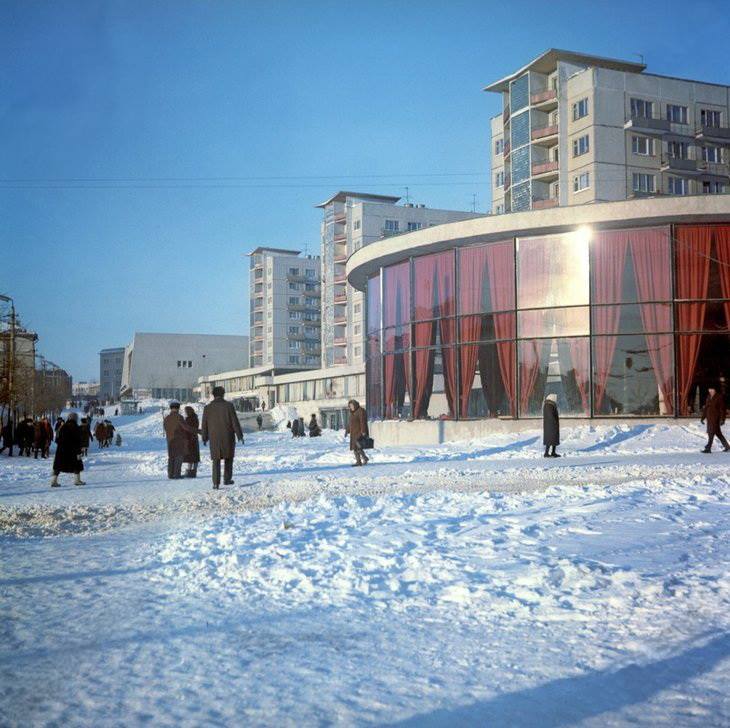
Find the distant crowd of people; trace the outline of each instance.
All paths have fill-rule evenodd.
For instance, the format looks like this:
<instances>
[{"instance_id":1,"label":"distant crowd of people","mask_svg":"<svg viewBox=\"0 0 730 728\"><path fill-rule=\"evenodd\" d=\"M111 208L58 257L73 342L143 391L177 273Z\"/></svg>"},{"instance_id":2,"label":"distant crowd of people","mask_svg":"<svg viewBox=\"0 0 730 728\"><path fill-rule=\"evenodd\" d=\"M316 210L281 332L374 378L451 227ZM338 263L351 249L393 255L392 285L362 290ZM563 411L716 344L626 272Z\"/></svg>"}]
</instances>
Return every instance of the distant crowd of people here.
<instances>
[{"instance_id":1,"label":"distant crowd of people","mask_svg":"<svg viewBox=\"0 0 730 728\"><path fill-rule=\"evenodd\" d=\"M310 420L307 426L305 425L303 416L292 421L288 421L286 426L291 432L293 437L305 437L308 431L309 437L316 437L321 436L322 430L317 420L316 414L312 413Z\"/></svg>"}]
</instances>

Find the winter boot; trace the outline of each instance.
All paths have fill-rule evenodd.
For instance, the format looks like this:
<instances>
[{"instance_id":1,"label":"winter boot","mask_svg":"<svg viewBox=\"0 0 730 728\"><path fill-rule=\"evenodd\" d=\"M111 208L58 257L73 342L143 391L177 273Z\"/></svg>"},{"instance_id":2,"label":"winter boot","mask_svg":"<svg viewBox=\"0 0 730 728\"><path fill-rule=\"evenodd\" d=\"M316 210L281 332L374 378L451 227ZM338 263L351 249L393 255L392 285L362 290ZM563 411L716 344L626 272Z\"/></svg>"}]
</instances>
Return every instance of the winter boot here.
<instances>
[{"instance_id":1,"label":"winter boot","mask_svg":"<svg viewBox=\"0 0 730 728\"><path fill-rule=\"evenodd\" d=\"M552 451L551 449L550 457L554 457L553 458L557 457L561 457L560 454L557 453L556 450L555 446L552 446Z\"/></svg>"},{"instance_id":2,"label":"winter boot","mask_svg":"<svg viewBox=\"0 0 730 728\"><path fill-rule=\"evenodd\" d=\"M711 449L709 447L705 447L701 452L707 454L711 453Z\"/></svg>"},{"instance_id":3,"label":"winter boot","mask_svg":"<svg viewBox=\"0 0 730 728\"><path fill-rule=\"evenodd\" d=\"M81 480L80 473L76 473L75 476L74 484L77 486L85 485L85 482Z\"/></svg>"},{"instance_id":4,"label":"winter boot","mask_svg":"<svg viewBox=\"0 0 730 728\"><path fill-rule=\"evenodd\" d=\"M51 481L51 487L60 487L58 481L58 475L54 474Z\"/></svg>"},{"instance_id":5,"label":"winter boot","mask_svg":"<svg viewBox=\"0 0 730 728\"><path fill-rule=\"evenodd\" d=\"M549 447L546 447L545 450L543 457L546 457L544 458L550 457Z\"/></svg>"}]
</instances>

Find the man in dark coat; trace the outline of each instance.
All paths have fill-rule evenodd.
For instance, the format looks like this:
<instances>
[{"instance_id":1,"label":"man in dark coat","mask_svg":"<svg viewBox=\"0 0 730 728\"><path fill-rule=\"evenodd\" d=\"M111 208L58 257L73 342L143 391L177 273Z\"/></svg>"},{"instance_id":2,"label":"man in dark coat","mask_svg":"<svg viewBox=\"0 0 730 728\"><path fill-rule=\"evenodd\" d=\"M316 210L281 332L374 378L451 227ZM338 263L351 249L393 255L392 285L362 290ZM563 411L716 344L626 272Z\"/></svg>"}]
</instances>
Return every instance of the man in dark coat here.
<instances>
[{"instance_id":1,"label":"man in dark coat","mask_svg":"<svg viewBox=\"0 0 730 728\"><path fill-rule=\"evenodd\" d=\"M46 435L45 440L45 446L43 454L44 459L48 457L50 452L50 447L53 441L54 437L53 429L48 419L45 415L41 420L41 423L44 429Z\"/></svg>"},{"instance_id":2,"label":"man in dark coat","mask_svg":"<svg viewBox=\"0 0 730 728\"><path fill-rule=\"evenodd\" d=\"M59 416L56 420L54 424L54 430L56 437L58 433L64 422L63 418Z\"/></svg>"},{"instance_id":3,"label":"man in dark coat","mask_svg":"<svg viewBox=\"0 0 730 728\"><path fill-rule=\"evenodd\" d=\"M725 424L726 414L726 407L723 395L717 391L714 387L708 388L708 396L703 409L701 421L703 424L707 420L707 427L708 441L702 452L710 454L715 435L719 439L725 452L730 451L730 445L721 430L721 426Z\"/></svg>"},{"instance_id":4,"label":"man in dark coat","mask_svg":"<svg viewBox=\"0 0 730 728\"><path fill-rule=\"evenodd\" d=\"M308 428L310 437L317 437L321 435L321 429L318 423L315 413L312 413Z\"/></svg>"},{"instance_id":5,"label":"man in dark coat","mask_svg":"<svg viewBox=\"0 0 730 728\"><path fill-rule=\"evenodd\" d=\"M88 418L85 417L81 419L80 429L81 435L81 440L82 456L87 456L90 442L93 438L91 432L89 423Z\"/></svg>"},{"instance_id":6,"label":"man in dark coat","mask_svg":"<svg viewBox=\"0 0 730 728\"><path fill-rule=\"evenodd\" d=\"M361 438L369 437L369 432L366 412L356 400L352 399L348 403L349 414L348 425L346 432L349 436L350 440L350 450L354 453L356 461L352 466L360 466L367 465L369 459L366 455L362 446Z\"/></svg>"},{"instance_id":7,"label":"man in dark coat","mask_svg":"<svg viewBox=\"0 0 730 728\"><path fill-rule=\"evenodd\" d=\"M193 478L197 477L197 470L200 459L200 451L198 438L199 432L199 423L197 415L192 406L185 406L185 423L189 429L186 434L187 442L187 447L185 456L183 462L188 466L184 475Z\"/></svg>"},{"instance_id":8,"label":"man in dark coat","mask_svg":"<svg viewBox=\"0 0 730 728\"><path fill-rule=\"evenodd\" d=\"M237 415L233 404L224 399L225 391L223 387L217 386L212 389L214 398L203 410L201 433L204 446L210 440L210 454L212 462L212 473L213 489L219 489L220 481L221 460L224 460L224 484L229 485L234 483L232 477L236 438L243 444L243 435Z\"/></svg>"},{"instance_id":9,"label":"man in dark coat","mask_svg":"<svg viewBox=\"0 0 730 728\"><path fill-rule=\"evenodd\" d=\"M15 443L15 436L13 424L11 418L9 418L6 424L2 428L1 432L3 443L0 449L0 455L7 448L9 452L9 457L13 457L13 450Z\"/></svg>"},{"instance_id":10,"label":"man in dark coat","mask_svg":"<svg viewBox=\"0 0 730 728\"><path fill-rule=\"evenodd\" d=\"M556 451L556 447L560 444L559 427L559 415L557 405L557 396L554 394L549 394L545 399L543 410L543 443L545 447L544 457L561 457Z\"/></svg>"},{"instance_id":11,"label":"man in dark coat","mask_svg":"<svg viewBox=\"0 0 730 728\"><path fill-rule=\"evenodd\" d=\"M263 417L261 413L258 413L256 419L257 424L259 432L262 428L263 422Z\"/></svg>"},{"instance_id":12,"label":"man in dark coat","mask_svg":"<svg viewBox=\"0 0 730 728\"><path fill-rule=\"evenodd\" d=\"M71 473L75 475L74 485L85 485L81 480L80 475L84 468L81 456L81 434L77 419L76 412L71 412L68 416L67 420L59 429L56 436L57 446L53 464L53 477L51 483L51 487L59 487L58 478L60 472Z\"/></svg>"},{"instance_id":13,"label":"man in dark coat","mask_svg":"<svg viewBox=\"0 0 730 728\"><path fill-rule=\"evenodd\" d=\"M172 401L169 406L171 412L164 418L163 425L167 442L168 458L167 472L169 479L182 479L181 468L187 452L189 429L180 413L180 402Z\"/></svg>"},{"instance_id":14,"label":"man in dark coat","mask_svg":"<svg viewBox=\"0 0 730 728\"><path fill-rule=\"evenodd\" d=\"M33 425L33 430L34 434L33 443L34 458L37 459L39 452L42 457L46 457L47 436L47 432L41 420L36 420Z\"/></svg>"},{"instance_id":15,"label":"man in dark coat","mask_svg":"<svg viewBox=\"0 0 730 728\"><path fill-rule=\"evenodd\" d=\"M104 441L106 437L106 427L103 421L99 420L96 424L94 431L94 436L96 439L98 444L98 448L101 449L104 445Z\"/></svg>"}]
</instances>

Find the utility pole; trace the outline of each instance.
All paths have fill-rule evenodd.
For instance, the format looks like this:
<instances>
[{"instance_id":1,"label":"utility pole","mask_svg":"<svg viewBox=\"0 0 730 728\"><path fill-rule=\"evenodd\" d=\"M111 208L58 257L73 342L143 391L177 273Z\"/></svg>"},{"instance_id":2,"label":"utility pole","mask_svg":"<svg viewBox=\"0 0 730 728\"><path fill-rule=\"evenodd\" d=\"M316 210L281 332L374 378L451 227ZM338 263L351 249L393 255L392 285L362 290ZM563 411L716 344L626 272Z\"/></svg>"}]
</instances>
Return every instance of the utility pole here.
<instances>
[{"instance_id":1,"label":"utility pole","mask_svg":"<svg viewBox=\"0 0 730 728\"><path fill-rule=\"evenodd\" d=\"M410 200L409 193L409 187L407 186L405 186L405 190L406 192L405 196L406 200L406 204L409 204Z\"/></svg>"},{"instance_id":2,"label":"utility pole","mask_svg":"<svg viewBox=\"0 0 730 728\"><path fill-rule=\"evenodd\" d=\"M8 403L11 417L13 420L13 426L15 426L14 395L14 380L15 358L15 339L16 315L14 301L11 297L0 294L0 299L9 302L11 306L10 313L9 347L8 364Z\"/></svg>"},{"instance_id":3,"label":"utility pole","mask_svg":"<svg viewBox=\"0 0 730 728\"><path fill-rule=\"evenodd\" d=\"M472 212L476 213L476 193L473 193L472 198Z\"/></svg>"}]
</instances>

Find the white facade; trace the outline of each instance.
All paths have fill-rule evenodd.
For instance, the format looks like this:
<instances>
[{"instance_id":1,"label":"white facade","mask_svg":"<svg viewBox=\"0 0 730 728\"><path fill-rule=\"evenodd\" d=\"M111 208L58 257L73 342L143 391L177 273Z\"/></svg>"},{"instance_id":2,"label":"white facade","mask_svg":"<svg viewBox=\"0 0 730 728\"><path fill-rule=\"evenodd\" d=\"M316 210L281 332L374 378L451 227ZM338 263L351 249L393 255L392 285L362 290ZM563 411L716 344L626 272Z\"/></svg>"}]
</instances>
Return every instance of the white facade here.
<instances>
[{"instance_id":1,"label":"white facade","mask_svg":"<svg viewBox=\"0 0 730 728\"><path fill-rule=\"evenodd\" d=\"M557 206L620 200L647 195L719 194L730 190L730 87L644 73L645 65L551 49L518 71L486 88L503 96L503 112L491 119L492 212L496 214Z\"/></svg>"},{"instance_id":2,"label":"white facade","mask_svg":"<svg viewBox=\"0 0 730 728\"><path fill-rule=\"evenodd\" d=\"M320 260L318 256L302 256L299 251L260 247L250 253L250 361L252 367L273 367L289 370L316 368L320 366L321 317L320 306Z\"/></svg>"},{"instance_id":3,"label":"white facade","mask_svg":"<svg viewBox=\"0 0 730 728\"><path fill-rule=\"evenodd\" d=\"M135 333L132 343L125 349L121 391L122 395L134 397L176 398L182 400L192 400L200 377L214 372L246 367L248 363L249 337L243 336L186 334Z\"/></svg>"},{"instance_id":4,"label":"white facade","mask_svg":"<svg viewBox=\"0 0 730 728\"><path fill-rule=\"evenodd\" d=\"M357 250L377 240L407 232L453 222L481 217L480 213L435 209L413 204L398 205L399 197L350 192L339 192L318 207L323 208L324 216L321 226L322 266L322 363L323 367L344 366L363 367L365 358L365 322L364 295L348 285L345 274L345 265L348 257Z\"/></svg>"}]
</instances>

